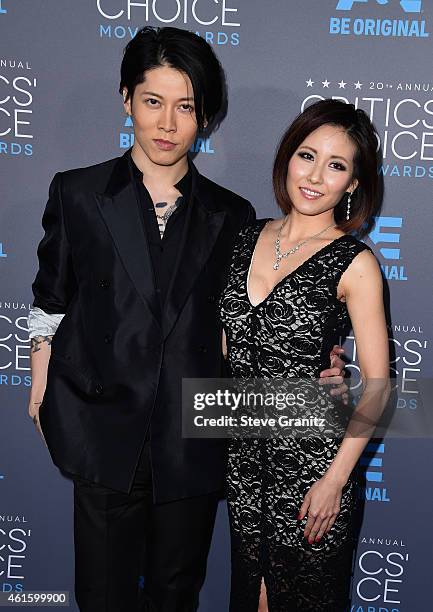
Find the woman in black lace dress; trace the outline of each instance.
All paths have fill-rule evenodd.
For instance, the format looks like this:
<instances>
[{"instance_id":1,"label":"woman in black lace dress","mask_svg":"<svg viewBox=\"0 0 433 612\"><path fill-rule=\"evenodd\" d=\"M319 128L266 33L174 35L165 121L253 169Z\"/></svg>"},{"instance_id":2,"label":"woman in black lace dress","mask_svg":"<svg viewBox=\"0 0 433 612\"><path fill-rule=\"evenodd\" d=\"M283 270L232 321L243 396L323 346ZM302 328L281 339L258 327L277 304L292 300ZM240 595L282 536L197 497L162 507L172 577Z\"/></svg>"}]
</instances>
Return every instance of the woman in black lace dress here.
<instances>
[{"instance_id":1,"label":"woman in black lace dress","mask_svg":"<svg viewBox=\"0 0 433 612\"><path fill-rule=\"evenodd\" d=\"M274 189L277 202L284 215L282 219L258 221L243 231L235 247L228 283L221 299L221 315L225 332L228 363L234 378L318 378L320 371L329 366L329 354L341 331L351 325L355 335L362 379L388 379L388 343L382 297L382 281L379 267L368 247L349 233L360 229L376 207L378 196L376 141L373 127L365 113L338 101L324 100L308 108L295 120L282 139L274 164ZM232 573L231 612L255 612L268 609L272 612L342 612L347 608L352 548L352 520L356 497L354 470L368 437L343 435L339 438L290 436L264 439L236 439L231 442L229 455L228 498L232 540ZM387 395L385 382L378 398L383 404Z\"/></svg>"}]
</instances>

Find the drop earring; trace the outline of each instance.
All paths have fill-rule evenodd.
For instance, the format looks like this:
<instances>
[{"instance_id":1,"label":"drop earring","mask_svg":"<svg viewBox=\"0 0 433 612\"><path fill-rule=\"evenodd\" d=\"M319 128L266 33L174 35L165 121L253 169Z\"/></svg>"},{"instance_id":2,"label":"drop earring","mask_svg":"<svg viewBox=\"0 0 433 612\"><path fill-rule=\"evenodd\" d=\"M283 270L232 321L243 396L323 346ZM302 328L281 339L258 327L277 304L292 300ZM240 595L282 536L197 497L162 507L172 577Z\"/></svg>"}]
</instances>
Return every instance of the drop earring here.
<instances>
[{"instance_id":1,"label":"drop earring","mask_svg":"<svg viewBox=\"0 0 433 612\"><path fill-rule=\"evenodd\" d=\"M347 222L350 218L351 201L352 197L352 193L350 192L348 192L347 204L346 213L346 220Z\"/></svg>"}]
</instances>

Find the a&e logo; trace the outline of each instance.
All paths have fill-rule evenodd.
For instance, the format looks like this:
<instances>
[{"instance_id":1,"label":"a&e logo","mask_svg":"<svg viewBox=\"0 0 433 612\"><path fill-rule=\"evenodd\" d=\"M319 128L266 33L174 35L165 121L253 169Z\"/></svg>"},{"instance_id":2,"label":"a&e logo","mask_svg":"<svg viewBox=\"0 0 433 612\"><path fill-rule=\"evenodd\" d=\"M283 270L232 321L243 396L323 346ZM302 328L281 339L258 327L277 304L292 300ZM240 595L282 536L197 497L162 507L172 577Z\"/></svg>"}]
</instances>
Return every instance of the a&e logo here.
<instances>
[{"instance_id":1,"label":"a&e logo","mask_svg":"<svg viewBox=\"0 0 433 612\"><path fill-rule=\"evenodd\" d=\"M2 6L3 0L0 0L0 14L7 14L7 10Z\"/></svg>"},{"instance_id":2,"label":"a&e logo","mask_svg":"<svg viewBox=\"0 0 433 612\"><path fill-rule=\"evenodd\" d=\"M365 478L365 485L360 492L360 496L368 501L390 502L386 487L384 489L383 466L383 458L385 451L385 443L369 442L360 459L360 465Z\"/></svg>"},{"instance_id":3,"label":"a&e logo","mask_svg":"<svg viewBox=\"0 0 433 612\"><path fill-rule=\"evenodd\" d=\"M132 118L128 115L124 120L123 128L128 128L128 131L122 130L119 135L119 147L122 149L126 149L130 148L134 144L134 140L133 125Z\"/></svg>"},{"instance_id":4,"label":"a&e logo","mask_svg":"<svg viewBox=\"0 0 433 612\"><path fill-rule=\"evenodd\" d=\"M422 12L422 0L368 0L337 0L336 11L352 11L360 5L368 4L368 9L375 13L367 18L358 18L335 16L331 17L329 23L329 33L335 35L375 36L388 37L405 37L426 38L431 35L426 30L426 20L417 18ZM382 18L382 11L377 10L378 5L387 7L390 11L397 6L401 18Z\"/></svg>"},{"instance_id":5,"label":"a&e logo","mask_svg":"<svg viewBox=\"0 0 433 612\"><path fill-rule=\"evenodd\" d=\"M422 0L400 0L400 5L405 12L410 13L420 13L422 8ZM337 10L352 10L354 3L366 3L370 0L339 0L337 6ZM376 0L377 4L381 5L385 5L389 4L389 0Z\"/></svg>"},{"instance_id":6,"label":"a&e logo","mask_svg":"<svg viewBox=\"0 0 433 612\"><path fill-rule=\"evenodd\" d=\"M6 258L8 253L4 252L3 247L3 243L0 242L0 258Z\"/></svg>"},{"instance_id":7,"label":"a&e logo","mask_svg":"<svg viewBox=\"0 0 433 612\"><path fill-rule=\"evenodd\" d=\"M124 121L122 130L119 135L119 147L122 149L127 149L133 146L134 140L133 122L131 117L127 116ZM198 137L191 147L190 152L193 153L200 153L214 154L215 152L210 136L206 138L202 137ZM0 244L0 257L1 255L1 242ZM128 127L128 131L124 130Z\"/></svg>"},{"instance_id":8,"label":"a&e logo","mask_svg":"<svg viewBox=\"0 0 433 612\"><path fill-rule=\"evenodd\" d=\"M379 249L379 253L384 263L381 263L381 268L384 275L387 280L397 280L404 281L408 280L403 265L392 263L401 260L400 243L400 233L403 223L403 217L390 217L380 216L375 218L375 224L372 230L369 234L369 238L374 245L380 245Z\"/></svg>"}]
</instances>

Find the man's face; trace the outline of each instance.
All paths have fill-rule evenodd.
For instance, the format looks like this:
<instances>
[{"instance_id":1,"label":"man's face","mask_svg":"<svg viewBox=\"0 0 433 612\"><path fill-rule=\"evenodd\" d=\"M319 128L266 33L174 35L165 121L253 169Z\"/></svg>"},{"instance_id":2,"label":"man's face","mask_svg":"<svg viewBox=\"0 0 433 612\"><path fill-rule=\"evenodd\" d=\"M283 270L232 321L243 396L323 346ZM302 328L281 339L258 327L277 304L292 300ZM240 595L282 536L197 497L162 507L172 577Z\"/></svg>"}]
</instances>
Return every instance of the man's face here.
<instances>
[{"instance_id":1,"label":"man's face","mask_svg":"<svg viewBox=\"0 0 433 612\"><path fill-rule=\"evenodd\" d=\"M127 100L124 105L127 113L132 116L134 128L134 142L133 151L137 160L159 166L173 166L179 163L185 163L187 153L195 140L197 132L197 125L194 106L194 98L192 85L188 76L177 70L167 66L161 66L146 72L144 82L136 86L132 99Z\"/></svg>"}]
</instances>

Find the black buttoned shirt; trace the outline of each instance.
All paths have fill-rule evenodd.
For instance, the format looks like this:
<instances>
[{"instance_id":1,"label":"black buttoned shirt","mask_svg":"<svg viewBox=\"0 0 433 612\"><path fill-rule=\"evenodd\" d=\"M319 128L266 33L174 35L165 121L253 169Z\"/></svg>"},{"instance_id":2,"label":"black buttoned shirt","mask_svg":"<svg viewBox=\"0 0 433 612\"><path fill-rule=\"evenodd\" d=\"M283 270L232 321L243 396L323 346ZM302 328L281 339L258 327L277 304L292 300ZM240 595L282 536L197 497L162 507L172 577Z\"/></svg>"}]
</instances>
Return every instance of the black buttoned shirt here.
<instances>
[{"instance_id":1,"label":"black buttoned shirt","mask_svg":"<svg viewBox=\"0 0 433 612\"><path fill-rule=\"evenodd\" d=\"M154 273L154 278L156 290L160 298L161 307L164 306L181 243L187 217L187 211L191 198L192 173L190 167L183 178L174 186L183 195L175 210L168 219L162 239L161 238L154 204L147 189L143 183L143 175L134 162L130 153L129 158L136 187L136 191L145 233L148 241L151 261Z\"/></svg>"}]
</instances>

